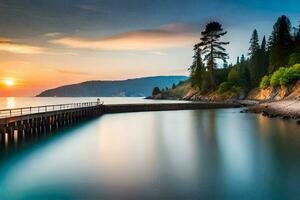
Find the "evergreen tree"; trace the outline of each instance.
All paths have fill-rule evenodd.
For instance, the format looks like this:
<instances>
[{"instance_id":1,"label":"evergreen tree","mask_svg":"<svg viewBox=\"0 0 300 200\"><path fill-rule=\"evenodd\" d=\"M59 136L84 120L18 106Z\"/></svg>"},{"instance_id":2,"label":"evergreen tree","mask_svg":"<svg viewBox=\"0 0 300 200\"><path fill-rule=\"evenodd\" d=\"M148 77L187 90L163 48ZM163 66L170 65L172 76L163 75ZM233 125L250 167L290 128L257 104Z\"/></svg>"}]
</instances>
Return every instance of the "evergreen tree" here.
<instances>
[{"instance_id":1,"label":"evergreen tree","mask_svg":"<svg viewBox=\"0 0 300 200\"><path fill-rule=\"evenodd\" d=\"M266 44L267 46L266 42L266 38L264 35L261 45L261 49L264 54L267 52L267 47Z\"/></svg>"},{"instance_id":2,"label":"evergreen tree","mask_svg":"<svg viewBox=\"0 0 300 200\"><path fill-rule=\"evenodd\" d=\"M204 78L205 68L202 59L200 46L197 44L195 45L194 46L194 51L193 62L190 68L189 67L190 73L190 74L192 86L195 86L199 88L200 89L202 88L203 78Z\"/></svg>"},{"instance_id":3,"label":"evergreen tree","mask_svg":"<svg viewBox=\"0 0 300 200\"><path fill-rule=\"evenodd\" d=\"M288 65L291 66L295 64L296 64L300 63L300 23L298 27L299 28L295 28L294 41L295 47L295 51L290 55Z\"/></svg>"},{"instance_id":4,"label":"evergreen tree","mask_svg":"<svg viewBox=\"0 0 300 200\"><path fill-rule=\"evenodd\" d=\"M297 50L300 50L300 20L299 23L297 30L296 28L295 39L295 46Z\"/></svg>"},{"instance_id":5,"label":"evergreen tree","mask_svg":"<svg viewBox=\"0 0 300 200\"><path fill-rule=\"evenodd\" d=\"M250 58L249 63L250 64L249 69L250 74L251 82L252 87L256 87L260 81L261 77L261 57L260 52L261 54L260 48L257 30L255 29L250 40L250 46L248 54Z\"/></svg>"},{"instance_id":6,"label":"evergreen tree","mask_svg":"<svg viewBox=\"0 0 300 200\"><path fill-rule=\"evenodd\" d=\"M293 46L292 37L290 33L291 29L291 25L290 21L287 17L283 15L283 16L279 17L276 23L274 24L273 29L272 35L270 36L269 45L269 72L273 72L280 67L282 67L287 66L290 54L291 54L293 50Z\"/></svg>"},{"instance_id":7,"label":"evergreen tree","mask_svg":"<svg viewBox=\"0 0 300 200\"><path fill-rule=\"evenodd\" d=\"M261 55L260 59L261 71L260 76L261 78L268 73L269 59L269 55L267 47L266 38L264 35L261 45L260 52L260 57Z\"/></svg>"},{"instance_id":8,"label":"evergreen tree","mask_svg":"<svg viewBox=\"0 0 300 200\"><path fill-rule=\"evenodd\" d=\"M240 59L238 55L236 64L240 64Z\"/></svg>"},{"instance_id":9,"label":"evergreen tree","mask_svg":"<svg viewBox=\"0 0 300 200\"><path fill-rule=\"evenodd\" d=\"M152 92L152 96L154 96L160 94L161 92L159 88L160 87L154 87L153 91Z\"/></svg>"},{"instance_id":10,"label":"evergreen tree","mask_svg":"<svg viewBox=\"0 0 300 200\"><path fill-rule=\"evenodd\" d=\"M245 57L243 53L241 56L240 62L242 65L245 61Z\"/></svg>"},{"instance_id":11,"label":"evergreen tree","mask_svg":"<svg viewBox=\"0 0 300 200\"><path fill-rule=\"evenodd\" d=\"M252 36L250 40L250 44L248 56L249 54L250 58L252 58L256 56L257 56L260 46L259 48L259 42L257 30L255 29L253 32Z\"/></svg>"},{"instance_id":12,"label":"evergreen tree","mask_svg":"<svg viewBox=\"0 0 300 200\"><path fill-rule=\"evenodd\" d=\"M214 71L217 67L216 59L226 60L228 58L228 54L226 52L226 48L225 50L224 46L230 43L228 42L223 42L221 41L221 37L225 35L227 32L223 30L222 26L220 23L216 22L211 22L206 25L206 26L205 30L200 34L202 34L201 41L198 46L202 49L202 52L204 56L204 61L207 61L208 81L208 88L206 89L214 89L216 88L216 84L214 76Z\"/></svg>"},{"instance_id":13,"label":"evergreen tree","mask_svg":"<svg viewBox=\"0 0 300 200\"><path fill-rule=\"evenodd\" d=\"M172 88L173 89L175 89L176 86L175 83L173 83Z\"/></svg>"}]
</instances>

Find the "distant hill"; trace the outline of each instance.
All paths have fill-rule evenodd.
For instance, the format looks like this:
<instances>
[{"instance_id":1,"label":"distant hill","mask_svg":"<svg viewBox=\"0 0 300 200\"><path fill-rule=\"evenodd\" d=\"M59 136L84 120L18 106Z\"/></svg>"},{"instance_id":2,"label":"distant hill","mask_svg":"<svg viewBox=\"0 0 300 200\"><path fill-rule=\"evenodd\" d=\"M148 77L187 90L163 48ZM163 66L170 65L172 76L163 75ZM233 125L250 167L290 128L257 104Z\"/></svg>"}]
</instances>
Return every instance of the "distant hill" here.
<instances>
[{"instance_id":1,"label":"distant hill","mask_svg":"<svg viewBox=\"0 0 300 200\"><path fill-rule=\"evenodd\" d=\"M161 88L172 87L173 83L177 84L181 81L185 81L189 78L185 76L156 76L154 77L148 77L132 79L117 81L89 81L76 84L62 86L57 88L51 89L44 91L36 96L41 97L95 97L99 96L106 97L118 97L122 96L127 97L133 97L150 96L154 87L157 86Z\"/></svg>"}]
</instances>

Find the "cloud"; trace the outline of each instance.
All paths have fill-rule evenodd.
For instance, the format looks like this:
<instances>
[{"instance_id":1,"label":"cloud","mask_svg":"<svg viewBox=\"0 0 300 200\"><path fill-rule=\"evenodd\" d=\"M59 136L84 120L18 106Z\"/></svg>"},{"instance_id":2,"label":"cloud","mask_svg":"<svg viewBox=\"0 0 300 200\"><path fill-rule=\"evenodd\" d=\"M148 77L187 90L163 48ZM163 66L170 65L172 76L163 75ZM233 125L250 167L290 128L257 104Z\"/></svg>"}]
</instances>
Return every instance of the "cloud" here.
<instances>
[{"instance_id":1,"label":"cloud","mask_svg":"<svg viewBox=\"0 0 300 200\"><path fill-rule=\"evenodd\" d=\"M57 32L51 32L44 34L44 36L49 37L56 37L61 35L63 33Z\"/></svg>"},{"instance_id":2,"label":"cloud","mask_svg":"<svg viewBox=\"0 0 300 200\"><path fill-rule=\"evenodd\" d=\"M39 54L44 52L44 50L43 48L29 45L22 44L18 44L8 39L2 38L0 38L0 51L4 51L19 54Z\"/></svg>"},{"instance_id":3,"label":"cloud","mask_svg":"<svg viewBox=\"0 0 300 200\"><path fill-rule=\"evenodd\" d=\"M78 71L67 70L61 69L58 69L54 70L62 74L75 75L86 75L84 76L89 75L90 75L90 73Z\"/></svg>"},{"instance_id":4,"label":"cloud","mask_svg":"<svg viewBox=\"0 0 300 200\"><path fill-rule=\"evenodd\" d=\"M193 25L187 24L169 24L160 27L156 29L142 30L135 31L114 35L110 37L95 39L91 39L76 37L64 37L50 41L52 43L62 45L69 48L73 48L90 49L108 51L141 51L165 49L169 48L182 47L190 47L197 40L199 36Z\"/></svg>"}]
</instances>

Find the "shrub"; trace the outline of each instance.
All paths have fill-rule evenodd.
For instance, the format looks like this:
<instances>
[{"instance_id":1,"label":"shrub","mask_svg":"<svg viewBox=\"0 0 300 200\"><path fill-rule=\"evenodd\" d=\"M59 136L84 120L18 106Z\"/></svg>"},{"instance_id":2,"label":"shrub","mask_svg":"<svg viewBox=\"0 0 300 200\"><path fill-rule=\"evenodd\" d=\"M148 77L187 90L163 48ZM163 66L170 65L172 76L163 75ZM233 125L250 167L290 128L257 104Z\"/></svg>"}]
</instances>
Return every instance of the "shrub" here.
<instances>
[{"instance_id":1,"label":"shrub","mask_svg":"<svg viewBox=\"0 0 300 200\"><path fill-rule=\"evenodd\" d=\"M272 74L271 78L270 79L270 85L274 87L279 86L280 84L280 79L283 75L285 71L285 68L282 67L280 68Z\"/></svg>"},{"instance_id":2,"label":"shrub","mask_svg":"<svg viewBox=\"0 0 300 200\"><path fill-rule=\"evenodd\" d=\"M295 64L293 67L298 75L300 75L300 64Z\"/></svg>"},{"instance_id":3,"label":"shrub","mask_svg":"<svg viewBox=\"0 0 300 200\"><path fill-rule=\"evenodd\" d=\"M274 87L279 86L285 86L291 84L296 81L300 79L300 64L296 64L291 67L285 68L282 67L273 73L270 78L270 85ZM267 78L264 77L261 82L260 87L264 89L267 84Z\"/></svg>"},{"instance_id":4,"label":"shrub","mask_svg":"<svg viewBox=\"0 0 300 200\"><path fill-rule=\"evenodd\" d=\"M229 91L232 85L232 84L228 82L224 82L222 83L221 83L218 89L218 91L221 95L222 94L226 92Z\"/></svg>"},{"instance_id":5,"label":"shrub","mask_svg":"<svg viewBox=\"0 0 300 200\"><path fill-rule=\"evenodd\" d=\"M231 82L223 82L223 83L219 85L218 92L218 93L223 94L226 92L237 93L240 91L240 87L236 85Z\"/></svg>"},{"instance_id":6,"label":"shrub","mask_svg":"<svg viewBox=\"0 0 300 200\"><path fill-rule=\"evenodd\" d=\"M296 77L295 70L291 67L286 69L285 69L284 73L282 75L279 80L280 81L280 85L287 85L297 78Z\"/></svg>"},{"instance_id":7,"label":"shrub","mask_svg":"<svg viewBox=\"0 0 300 200\"><path fill-rule=\"evenodd\" d=\"M266 75L266 76L263 77L260 83L259 87L260 89L264 89L268 87L269 85L270 87L270 77Z\"/></svg>"},{"instance_id":8,"label":"shrub","mask_svg":"<svg viewBox=\"0 0 300 200\"><path fill-rule=\"evenodd\" d=\"M233 85L230 90L231 92L235 93L239 93L240 91L240 87L239 86Z\"/></svg>"}]
</instances>

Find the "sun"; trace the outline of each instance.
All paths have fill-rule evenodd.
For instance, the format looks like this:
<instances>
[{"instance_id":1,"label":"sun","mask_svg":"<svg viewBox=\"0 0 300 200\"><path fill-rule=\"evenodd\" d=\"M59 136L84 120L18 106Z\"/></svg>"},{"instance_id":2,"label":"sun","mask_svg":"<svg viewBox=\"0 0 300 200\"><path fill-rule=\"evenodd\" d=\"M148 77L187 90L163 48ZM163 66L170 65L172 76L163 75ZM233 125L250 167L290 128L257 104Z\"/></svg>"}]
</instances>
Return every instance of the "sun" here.
<instances>
[{"instance_id":1,"label":"sun","mask_svg":"<svg viewBox=\"0 0 300 200\"><path fill-rule=\"evenodd\" d=\"M10 79L5 79L4 82L5 85L8 86L14 86L15 84L14 80Z\"/></svg>"}]
</instances>

